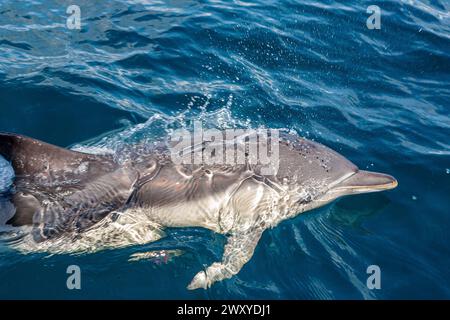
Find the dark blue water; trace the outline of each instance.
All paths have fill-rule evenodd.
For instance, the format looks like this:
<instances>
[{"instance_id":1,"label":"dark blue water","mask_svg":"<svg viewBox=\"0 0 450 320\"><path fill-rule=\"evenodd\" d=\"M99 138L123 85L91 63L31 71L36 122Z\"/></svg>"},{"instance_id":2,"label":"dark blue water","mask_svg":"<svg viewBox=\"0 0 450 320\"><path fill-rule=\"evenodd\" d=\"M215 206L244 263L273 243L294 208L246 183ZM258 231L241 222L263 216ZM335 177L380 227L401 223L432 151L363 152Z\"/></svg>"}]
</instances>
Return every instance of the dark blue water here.
<instances>
[{"instance_id":1,"label":"dark blue water","mask_svg":"<svg viewBox=\"0 0 450 320\"><path fill-rule=\"evenodd\" d=\"M20 254L0 244L0 298L210 298L367 299L450 298L450 116L450 5L448 1L339 1L153 1L139 0L99 2L38 0L34 1L2 0L0 4L0 130L24 134L65 147L104 147L162 137L173 128L187 127L197 118L210 127L268 127L289 129L334 148L362 168L392 174L399 180L399 188L388 192L349 197L281 224L265 233L252 259L236 277L215 285L207 291L187 291L186 286L197 272L221 257L225 238L203 229L168 229L166 238L151 244L78 256L70 255ZM148 261L128 262L129 255L139 251L181 249L186 253L163 263ZM82 272L82 290L66 289L66 267L72 264L80 265ZM66 27L66 9L73 2L81 7L82 30L71 30ZM368 290L366 267L377 264L381 270L381 290ZM381 7L381 29L369 30L366 25L368 5ZM9 186L8 166L1 164L1 188Z\"/></svg>"}]
</instances>

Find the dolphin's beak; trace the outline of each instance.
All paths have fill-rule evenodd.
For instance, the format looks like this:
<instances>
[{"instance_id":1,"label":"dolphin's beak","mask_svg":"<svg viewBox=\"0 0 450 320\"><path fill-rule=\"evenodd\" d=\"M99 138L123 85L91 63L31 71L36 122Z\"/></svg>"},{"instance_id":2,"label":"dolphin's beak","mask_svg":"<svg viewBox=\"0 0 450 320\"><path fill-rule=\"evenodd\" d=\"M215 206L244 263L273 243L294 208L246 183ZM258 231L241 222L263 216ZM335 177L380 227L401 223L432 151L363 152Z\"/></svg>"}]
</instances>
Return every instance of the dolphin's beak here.
<instances>
[{"instance_id":1,"label":"dolphin's beak","mask_svg":"<svg viewBox=\"0 0 450 320\"><path fill-rule=\"evenodd\" d=\"M393 177L389 175L380 173L359 170L354 174L340 183L333 187L333 192L337 192L344 195L351 194L362 193L366 193L387 190L395 188L398 184L397 180Z\"/></svg>"}]
</instances>

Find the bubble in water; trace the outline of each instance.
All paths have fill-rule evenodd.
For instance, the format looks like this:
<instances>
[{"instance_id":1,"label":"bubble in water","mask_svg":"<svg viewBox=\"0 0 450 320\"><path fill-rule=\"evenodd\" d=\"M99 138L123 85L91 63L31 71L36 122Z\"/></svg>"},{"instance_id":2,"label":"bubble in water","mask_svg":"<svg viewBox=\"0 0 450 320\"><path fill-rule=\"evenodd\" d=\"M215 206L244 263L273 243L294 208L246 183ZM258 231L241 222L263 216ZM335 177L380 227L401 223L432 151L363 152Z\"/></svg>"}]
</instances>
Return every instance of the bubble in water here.
<instances>
[{"instance_id":1,"label":"bubble in water","mask_svg":"<svg viewBox=\"0 0 450 320\"><path fill-rule=\"evenodd\" d=\"M450 174L450 169L448 167L446 170L446 174Z\"/></svg>"},{"instance_id":2,"label":"bubble in water","mask_svg":"<svg viewBox=\"0 0 450 320\"><path fill-rule=\"evenodd\" d=\"M415 200L413 201L417 200L417 197L415 195L412 195L412 200Z\"/></svg>"}]
</instances>

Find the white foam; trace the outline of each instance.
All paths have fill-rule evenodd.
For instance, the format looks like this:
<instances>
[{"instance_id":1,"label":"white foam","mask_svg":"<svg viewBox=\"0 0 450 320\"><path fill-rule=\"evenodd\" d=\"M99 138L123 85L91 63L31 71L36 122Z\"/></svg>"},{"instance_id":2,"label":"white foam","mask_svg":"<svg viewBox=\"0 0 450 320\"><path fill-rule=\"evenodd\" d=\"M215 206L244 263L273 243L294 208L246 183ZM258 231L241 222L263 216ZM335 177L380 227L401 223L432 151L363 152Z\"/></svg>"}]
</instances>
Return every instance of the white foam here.
<instances>
[{"instance_id":1,"label":"white foam","mask_svg":"<svg viewBox=\"0 0 450 320\"><path fill-rule=\"evenodd\" d=\"M12 167L8 161L1 156L0 157L0 193L3 192L7 191L11 186L15 175Z\"/></svg>"}]
</instances>

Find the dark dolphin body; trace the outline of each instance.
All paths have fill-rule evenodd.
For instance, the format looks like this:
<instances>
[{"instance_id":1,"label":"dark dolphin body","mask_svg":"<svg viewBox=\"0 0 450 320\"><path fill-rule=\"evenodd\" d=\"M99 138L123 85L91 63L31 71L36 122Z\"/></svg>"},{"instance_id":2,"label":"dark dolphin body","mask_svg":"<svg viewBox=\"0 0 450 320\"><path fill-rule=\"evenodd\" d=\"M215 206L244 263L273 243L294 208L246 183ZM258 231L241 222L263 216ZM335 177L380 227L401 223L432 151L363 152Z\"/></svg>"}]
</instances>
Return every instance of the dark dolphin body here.
<instances>
[{"instance_id":1,"label":"dark dolphin body","mask_svg":"<svg viewBox=\"0 0 450 320\"><path fill-rule=\"evenodd\" d=\"M320 144L291 135L284 135L279 142L279 171L270 177L262 175L258 166L245 165L182 165L172 162L168 149L157 145L152 148L129 147L127 161L119 161L112 155L94 155L71 151L20 135L0 133L0 154L11 163L15 173L14 186L9 198L15 207L6 223L16 227L31 226L34 241L40 243L69 235L81 235L113 212L120 212L132 208L143 208L149 220L165 227L204 227L229 236L222 261L213 264L196 275L188 289L207 288L215 282L235 275L251 257L261 235L265 229L276 226L279 222L305 211L320 207L341 196L390 189L398 184L392 176L359 170L355 165L334 151Z\"/></svg>"}]
</instances>

